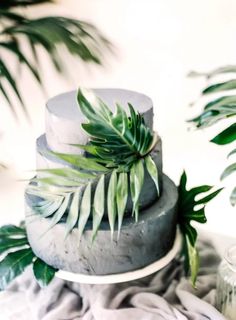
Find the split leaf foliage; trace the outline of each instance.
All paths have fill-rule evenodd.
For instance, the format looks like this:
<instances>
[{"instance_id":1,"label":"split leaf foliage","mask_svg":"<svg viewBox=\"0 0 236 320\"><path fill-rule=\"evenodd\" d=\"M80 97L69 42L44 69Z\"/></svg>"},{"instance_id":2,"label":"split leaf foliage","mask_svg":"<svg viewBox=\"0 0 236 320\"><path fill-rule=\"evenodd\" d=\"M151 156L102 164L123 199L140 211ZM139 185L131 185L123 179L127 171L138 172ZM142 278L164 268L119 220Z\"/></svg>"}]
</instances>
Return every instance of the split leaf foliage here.
<instances>
[{"instance_id":1,"label":"split leaf foliage","mask_svg":"<svg viewBox=\"0 0 236 320\"><path fill-rule=\"evenodd\" d=\"M20 227L12 225L6 225L0 228L0 290L6 289L9 284L18 276L22 274L28 266L33 265L34 274L40 286L44 287L50 283L54 276L57 270L49 266L35 256L32 250L28 241L26 231L24 227Z\"/></svg>"},{"instance_id":2,"label":"split leaf foliage","mask_svg":"<svg viewBox=\"0 0 236 320\"><path fill-rule=\"evenodd\" d=\"M209 192L213 186L205 185L200 186L187 190L187 177L185 172L183 172L178 190L179 195L178 208L178 220L181 231L184 237L183 251L185 258L186 273L188 273L190 268L191 279L193 286L195 286L199 267L199 257L198 252L196 247L197 233L196 229L190 224L193 221L200 223L206 223L207 220L205 214L205 205L211 200L219 194L222 189L219 189L210 193ZM198 195L202 195L200 199ZM205 195L206 191L209 194Z\"/></svg>"}]
</instances>

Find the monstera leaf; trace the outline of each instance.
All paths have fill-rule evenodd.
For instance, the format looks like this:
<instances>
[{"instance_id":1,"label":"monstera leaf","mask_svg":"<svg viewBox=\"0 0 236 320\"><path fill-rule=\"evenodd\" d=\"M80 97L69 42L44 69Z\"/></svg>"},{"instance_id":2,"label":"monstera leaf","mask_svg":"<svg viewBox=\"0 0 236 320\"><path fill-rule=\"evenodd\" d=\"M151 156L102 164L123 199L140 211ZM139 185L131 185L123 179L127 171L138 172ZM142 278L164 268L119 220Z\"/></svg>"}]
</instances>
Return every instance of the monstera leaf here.
<instances>
[{"instance_id":1,"label":"monstera leaf","mask_svg":"<svg viewBox=\"0 0 236 320\"><path fill-rule=\"evenodd\" d=\"M223 189L219 189L213 192L202 196L199 200L199 195L209 192L212 188L212 186L204 185L193 188L188 191L186 187L187 183L187 177L185 172L183 172L178 190L179 194L178 211L179 226L184 236L184 243L183 247L186 263L185 262L187 274L190 268L191 278L193 286L195 286L199 265L199 257L198 252L196 248L197 232L195 228L191 224L192 220L199 223L206 223L205 209L205 205L211 200ZM201 208L196 209L197 206Z\"/></svg>"},{"instance_id":2,"label":"monstera leaf","mask_svg":"<svg viewBox=\"0 0 236 320\"><path fill-rule=\"evenodd\" d=\"M80 239L90 216L93 222L93 232L92 237L94 241L105 213L105 209L108 208L108 215L112 237L117 223L119 236L130 190L133 206L133 214L137 222L139 214L139 200L143 185L145 168L153 180L153 186L159 195L158 171L155 163L152 158L151 153L157 142L157 138L146 125L142 116L129 104L129 116L122 106L117 105L116 112L112 113L108 106L90 92L79 89L78 94L78 105L88 121L81 125L90 138L88 145L76 145L88 152L89 156L63 154L54 152L53 154L75 168L51 169L46 169L42 172L49 176L32 179L37 185L31 185L28 189L28 194L37 195L45 200L40 203L37 203L34 208L35 213L45 217L52 217L50 228L66 217L67 236L77 224ZM104 187L107 179L108 187ZM94 192L90 191L93 185Z\"/></svg>"},{"instance_id":3,"label":"monstera leaf","mask_svg":"<svg viewBox=\"0 0 236 320\"><path fill-rule=\"evenodd\" d=\"M12 225L7 225L0 228L0 290L4 290L16 277L23 273L28 266L33 265L34 267L34 272L36 279L40 285L40 286L44 286L50 283L54 276L56 271L55 269L49 266L35 256L32 250L28 241L26 231L24 227L19 227Z\"/></svg>"},{"instance_id":4,"label":"monstera leaf","mask_svg":"<svg viewBox=\"0 0 236 320\"><path fill-rule=\"evenodd\" d=\"M229 79L229 80L222 82L215 83L208 86L201 92L204 97L210 96L212 94L217 93L218 95L222 93L222 96L218 97L215 99L211 100L205 105L201 114L194 118L190 120L197 128L205 128L213 125L219 122L223 122L227 119L234 119L236 115L236 95L232 94L230 90L236 89L236 79ZM211 142L222 146L235 143L236 139L236 124L234 121L229 127L227 122L226 128L211 139ZM197 76L202 75L212 80L216 76L223 74L236 74L236 66L225 66L212 71L208 73L192 73L191 76ZM221 180L225 178L231 174L236 173L236 166L234 162L225 169L221 176ZM231 193L230 200L233 207L236 203L236 189L235 187ZM234 148L227 157L229 157L236 153ZM229 93L226 95L227 91Z\"/></svg>"}]
</instances>

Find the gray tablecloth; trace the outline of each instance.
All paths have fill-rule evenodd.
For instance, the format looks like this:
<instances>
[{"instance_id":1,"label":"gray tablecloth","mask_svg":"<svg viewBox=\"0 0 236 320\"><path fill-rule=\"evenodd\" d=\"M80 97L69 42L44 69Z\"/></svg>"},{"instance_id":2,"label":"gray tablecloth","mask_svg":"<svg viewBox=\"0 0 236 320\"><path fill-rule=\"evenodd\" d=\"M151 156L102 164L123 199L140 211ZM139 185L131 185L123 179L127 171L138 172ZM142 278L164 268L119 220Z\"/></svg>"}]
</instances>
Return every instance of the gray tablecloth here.
<instances>
[{"instance_id":1,"label":"gray tablecloth","mask_svg":"<svg viewBox=\"0 0 236 320\"><path fill-rule=\"evenodd\" d=\"M76 283L68 282L55 278L49 287L45 289L41 289L34 279L30 268L10 286L8 291L0 294L0 320L77 320L81 319L86 320L168 320L180 319L201 320L207 319L216 320L221 320L225 319L214 307L214 302L216 282L216 272L220 259L214 248L206 242L202 241L199 244L201 261L201 265L197 283L197 290L193 289L189 281L184 277L183 268L183 262L178 259L175 260L166 267L157 273L148 277L138 280L125 283L110 285L81 285Z\"/></svg>"}]
</instances>

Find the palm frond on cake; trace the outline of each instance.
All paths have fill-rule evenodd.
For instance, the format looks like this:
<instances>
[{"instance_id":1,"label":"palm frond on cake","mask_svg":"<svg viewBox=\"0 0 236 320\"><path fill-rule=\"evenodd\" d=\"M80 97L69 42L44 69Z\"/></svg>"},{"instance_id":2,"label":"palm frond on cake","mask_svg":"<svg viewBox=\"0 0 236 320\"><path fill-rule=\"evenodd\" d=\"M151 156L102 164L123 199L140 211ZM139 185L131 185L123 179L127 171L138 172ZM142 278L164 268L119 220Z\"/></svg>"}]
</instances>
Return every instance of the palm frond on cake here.
<instances>
[{"instance_id":1,"label":"palm frond on cake","mask_svg":"<svg viewBox=\"0 0 236 320\"><path fill-rule=\"evenodd\" d=\"M16 114L16 110L12 102L11 95L13 93L20 104L27 116L27 112L19 86L16 79L19 70L16 72L8 62L6 58L6 54L11 55L19 65L23 65L38 84L42 87L42 77L40 65L40 59L39 48L43 49L50 59L56 71L59 73L65 72L65 64L60 53L64 47L70 54L75 56L85 62L91 62L97 64L102 64L105 52L111 50L111 43L92 25L83 21L59 16L47 16L34 19L29 18L15 10L20 7L31 6L42 3L51 2L44 0L30 0L22 1L12 0L10 1L1 1L0 8L1 29L0 42L0 92L8 103L13 113Z\"/></svg>"},{"instance_id":2,"label":"palm frond on cake","mask_svg":"<svg viewBox=\"0 0 236 320\"><path fill-rule=\"evenodd\" d=\"M121 106L117 104L116 113L112 113L107 105L90 92L78 90L78 105L88 121L81 126L90 137L89 144L85 146L77 145L77 147L84 149L90 156L72 155L53 152L53 155L66 162L74 168L52 169L38 170L47 176L33 178L32 182L37 184L29 186L27 193L39 196L44 199L37 203L33 210L41 216L52 217L51 228L63 218L66 217L67 235L77 224L80 238L90 217L93 222L93 240L94 240L107 208L112 237L118 219L118 237L121 229L128 198L129 190L133 204L133 214L137 222L139 213L139 198L143 185L145 168L151 177L159 195L158 172L157 167L150 154L158 139L145 124L141 115L135 111L133 107L129 104L130 116ZM108 187L104 186L107 179Z\"/></svg>"},{"instance_id":3,"label":"palm frond on cake","mask_svg":"<svg viewBox=\"0 0 236 320\"><path fill-rule=\"evenodd\" d=\"M0 291L6 289L9 284L18 276L23 273L26 268L30 265L32 265L34 274L37 281L41 287L47 286L52 280L57 270L48 265L38 258L34 254L29 244L25 228L26 227L22 226L7 225L0 228Z\"/></svg>"},{"instance_id":4,"label":"palm frond on cake","mask_svg":"<svg viewBox=\"0 0 236 320\"><path fill-rule=\"evenodd\" d=\"M206 223L207 220L205 214L205 205L211 200L217 196L222 189L216 190L210 193L209 192L213 187L208 185L204 185L200 186L187 190L187 176L185 172L183 172L178 189L179 198L178 203L178 221L181 231L184 236L183 248L183 252L185 257L185 261L186 273L188 274L190 268L191 280L194 287L195 285L198 271L199 267L199 257L198 252L196 247L197 233L196 229L191 225L192 220L199 223ZM204 194L208 192L205 196ZM201 196L199 199L199 194Z\"/></svg>"},{"instance_id":5,"label":"palm frond on cake","mask_svg":"<svg viewBox=\"0 0 236 320\"><path fill-rule=\"evenodd\" d=\"M202 91L202 95L206 97L211 94L222 94L222 96L216 98L208 102L203 108L202 112L196 117L190 120L196 127L200 129L209 127L218 123L235 117L236 115L236 95L232 94L230 90L236 90L236 79L234 78L223 82L217 82L209 85ZM234 122L228 126L222 131L210 140L211 142L221 146L231 144L236 141L236 123ZM228 74L236 74L236 66L232 65L218 68L208 73L200 73L194 72L189 75L192 76L204 76L209 79L213 80L216 76ZM229 165L224 171L221 176L221 180L236 172L236 163L234 162ZM230 197L230 201L233 206L236 204L236 187L234 187L231 193ZM235 154L235 148L229 153L228 158Z\"/></svg>"}]
</instances>

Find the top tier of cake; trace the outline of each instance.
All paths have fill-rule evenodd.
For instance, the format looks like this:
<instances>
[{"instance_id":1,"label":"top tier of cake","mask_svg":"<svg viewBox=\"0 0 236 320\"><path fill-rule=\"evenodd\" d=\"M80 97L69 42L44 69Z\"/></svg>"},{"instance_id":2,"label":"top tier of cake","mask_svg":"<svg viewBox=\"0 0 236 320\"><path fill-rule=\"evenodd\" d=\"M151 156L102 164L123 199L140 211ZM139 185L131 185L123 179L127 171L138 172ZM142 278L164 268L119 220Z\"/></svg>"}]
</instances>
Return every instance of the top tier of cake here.
<instances>
[{"instance_id":1,"label":"top tier of cake","mask_svg":"<svg viewBox=\"0 0 236 320\"><path fill-rule=\"evenodd\" d=\"M49 100L46 106L46 138L48 147L52 150L57 152L79 154L84 152L81 149L71 146L71 144L86 144L88 141L88 137L81 127L81 123L86 122L86 119L78 107L77 98L77 91L73 91L67 93L61 94ZM116 103L118 103L128 111L128 107L127 103L131 103L138 112L143 115L146 124L152 129L153 125L153 105L152 101L148 96L132 91L120 89L94 89L93 92L108 105L110 109L114 112L116 107Z\"/></svg>"}]
</instances>

